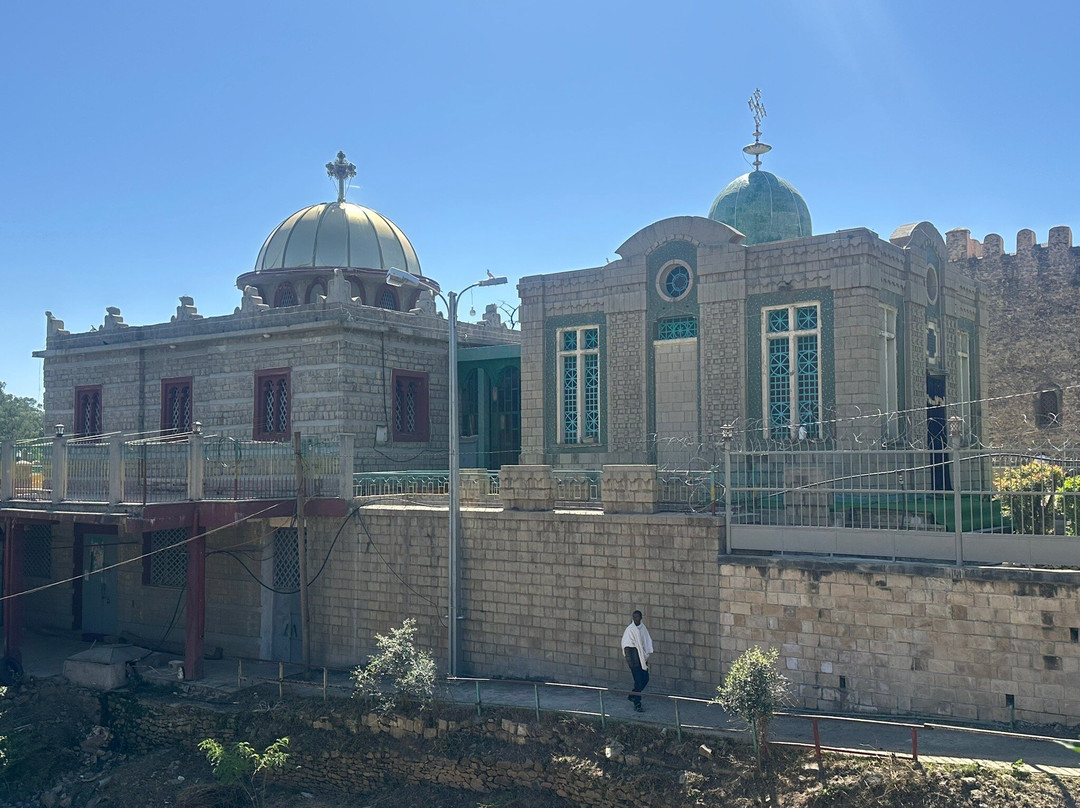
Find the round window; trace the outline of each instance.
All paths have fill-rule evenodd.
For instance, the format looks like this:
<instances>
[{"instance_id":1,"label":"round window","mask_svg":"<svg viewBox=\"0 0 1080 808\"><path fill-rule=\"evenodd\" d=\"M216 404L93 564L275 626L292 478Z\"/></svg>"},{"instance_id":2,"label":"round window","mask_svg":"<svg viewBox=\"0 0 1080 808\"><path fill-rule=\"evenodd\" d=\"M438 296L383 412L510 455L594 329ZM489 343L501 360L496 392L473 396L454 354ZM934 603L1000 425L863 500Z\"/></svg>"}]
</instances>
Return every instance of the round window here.
<instances>
[{"instance_id":1,"label":"round window","mask_svg":"<svg viewBox=\"0 0 1080 808\"><path fill-rule=\"evenodd\" d=\"M938 296L938 289L939 281L937 271L935 266L931 264L927 266L926 281L926 285L927 299L930 304L936 303Z\"/></svg>"},{"instance_id":2,"label":"round window","mask_svg":"<svg viewBox=\"0 0 1080 808\"><path fill-rule=\"evenodd\" d=\"M691 286L691 279L690 270L685 264L674 262L662 271L658 279L659 290L663 296L670 301L676 301L686 296Z\"/></svg>"}]
</instances>

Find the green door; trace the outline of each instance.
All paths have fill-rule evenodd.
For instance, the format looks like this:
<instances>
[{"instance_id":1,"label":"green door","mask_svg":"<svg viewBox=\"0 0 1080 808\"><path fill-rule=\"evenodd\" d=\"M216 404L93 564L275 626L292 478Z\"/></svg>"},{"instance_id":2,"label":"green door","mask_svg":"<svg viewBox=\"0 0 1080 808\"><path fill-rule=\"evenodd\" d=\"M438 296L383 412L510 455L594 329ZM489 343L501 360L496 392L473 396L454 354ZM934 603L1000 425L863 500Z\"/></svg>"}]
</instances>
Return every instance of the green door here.
<instances>
[{"instance_id":1,"label":"green door","mask_svg":"<svg viewBox=\"0 0 1080 808\"><path fill-rule=\"evenodd\" d=\"M83 539L82 629L84 633L103 636L115 634L117 630L116 592L117 580L115 565L117 556L116 535L85 533Z\"/></svg>"}]
</instances>

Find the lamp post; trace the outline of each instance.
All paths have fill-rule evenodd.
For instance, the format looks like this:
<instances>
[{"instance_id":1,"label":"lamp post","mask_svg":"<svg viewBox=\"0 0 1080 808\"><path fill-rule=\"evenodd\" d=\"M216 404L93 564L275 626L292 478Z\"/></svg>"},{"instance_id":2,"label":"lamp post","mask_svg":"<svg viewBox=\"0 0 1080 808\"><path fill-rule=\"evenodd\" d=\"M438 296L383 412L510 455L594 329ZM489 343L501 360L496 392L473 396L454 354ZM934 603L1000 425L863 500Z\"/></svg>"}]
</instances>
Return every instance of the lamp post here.
<instances>
[{"instance_id":1,"label":"lamp post","mask_svg":"<svg viewBox=\"0 0 1080 808\"><path fill-rule=\"evenodd\" d=\"M472 288L507 284L506 276L492 276L489 271L487 278L469 285L459 292L451 291L444 297L439 286L433 282L392 266L387 272L386 281L390 286L418 288L429 291L443 299L448 311L449 411L449 487L448 596L448 675L455 678L459 672L460 641L458 627L460 604L460 571L459 548L460 525L459 454L459 422L457 347L457 307L460 296Z\"/></svg>"}]
</instances>

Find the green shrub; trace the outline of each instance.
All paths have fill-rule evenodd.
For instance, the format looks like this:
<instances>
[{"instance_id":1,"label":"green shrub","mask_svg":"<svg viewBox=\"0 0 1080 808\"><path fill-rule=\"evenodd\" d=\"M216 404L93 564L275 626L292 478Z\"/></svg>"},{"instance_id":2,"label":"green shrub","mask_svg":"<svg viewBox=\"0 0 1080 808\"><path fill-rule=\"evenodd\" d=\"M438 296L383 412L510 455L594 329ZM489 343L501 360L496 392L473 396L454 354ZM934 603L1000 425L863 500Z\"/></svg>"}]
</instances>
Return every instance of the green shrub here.
<instances>
[{"instance_id":1,"label":"green shrub","mask_svg":"<svg viewBox=\"0 0 1080 808\"><path fill-rule=\"evenodd\" d=\"M755 646L748 649L732 665L713 702L746 721L751 731L759 769L761 765L761 750L766 744L768 726L775 711L786 701L788 694L788 681L777 667L780 652L772 646L767 651Z\"/></svg>"},{"instance_id":2,"label":"green shrub","mask_svg":"<svg viewBox=\"0 0 1080 808\"><path fill-rule=\"evenodd\" d=\"M237 786L242 789L254 808L260 807L268 773L283 768L288 757L286 749L289 743L288 736L277 740L260 753L247 742L239 742L228 748L210 737L199 743L199 749L206 754L214 775L224 784Z\"/></svg>"},{"instance_id":3,"label":"green shrub","mask_svg":"<svg viewBox=\"0 0 1080 808\"><path fill-rule=\"evenodd\" d=\"M994 490L998 492L1003 514L1011 519L1015 532L1028 534L1046 534L1052 532L1059 499L1058 494L1065 478L1065 472L1061 467L1040 461L1034 461L1024 465L999 471L994 478Z\"/></svg>"},{"instance_id":4,"label":"green shrub","mask_svg":"<svg viewBox=\"0 0 1080 808\"><path fill-rule=\"evenodd\" d=\"M436 667L431 654L425 650L417 648L415 640L417 629L415 619L409 618L404 621L401 627L392 629L388 636L376 634L376 642L381 651L369 657L368 665L357 667L352 674L355 685L355 694L375 698L383 712L387 712L397 707L399 703L415 701L425 704L431 701L436 681Z\"/></svg>"}]
</instances>

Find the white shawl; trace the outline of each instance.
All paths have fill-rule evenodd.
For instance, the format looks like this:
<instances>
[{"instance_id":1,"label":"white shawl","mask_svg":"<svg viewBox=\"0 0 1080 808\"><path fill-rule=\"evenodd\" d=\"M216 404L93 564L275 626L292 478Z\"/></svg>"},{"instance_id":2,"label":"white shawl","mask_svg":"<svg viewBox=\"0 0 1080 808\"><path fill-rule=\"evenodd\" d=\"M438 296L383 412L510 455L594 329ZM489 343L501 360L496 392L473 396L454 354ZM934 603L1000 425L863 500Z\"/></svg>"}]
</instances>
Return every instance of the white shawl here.
<instances>
[{"instance_id":1,"label":"white shawl","mask_svg":"<svg viewBox=\"0 0 1080 808\"><path fill-rule=\"evenodd\" d=\"M624 631L621 644L623 649L633 647L637 650L642 669L648 669L647 659L653 652L653 644L649 633L644 623L638 626L631 622Z\"/></svg>"}]
</instances>

